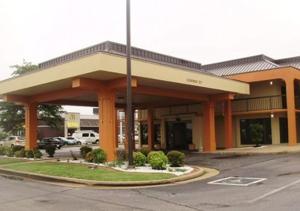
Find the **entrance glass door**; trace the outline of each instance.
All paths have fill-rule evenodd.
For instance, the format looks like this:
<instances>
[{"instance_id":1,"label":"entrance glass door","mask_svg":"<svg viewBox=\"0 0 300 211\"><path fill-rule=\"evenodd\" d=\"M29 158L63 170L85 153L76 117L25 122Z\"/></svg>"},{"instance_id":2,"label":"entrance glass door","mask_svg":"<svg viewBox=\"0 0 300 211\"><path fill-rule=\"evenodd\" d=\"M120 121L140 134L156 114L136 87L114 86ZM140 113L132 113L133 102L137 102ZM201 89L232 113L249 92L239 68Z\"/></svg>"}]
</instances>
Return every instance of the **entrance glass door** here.
<instances>
[{"instance_id":1,"label":"entrance glass door","mask_svg":"<svg viewBox=\"0 0 300 211\"><path fill-rule=\"evenodd\" d=\"M186 150L188 149L188 145L192 143L192 125L191 121L186 122L185 120L184 122L180 121L172 122L174 121L170 122L166 122L166 137L167 149L170 150L176 149L179 150Z\"/></svg>"}]
</instances>

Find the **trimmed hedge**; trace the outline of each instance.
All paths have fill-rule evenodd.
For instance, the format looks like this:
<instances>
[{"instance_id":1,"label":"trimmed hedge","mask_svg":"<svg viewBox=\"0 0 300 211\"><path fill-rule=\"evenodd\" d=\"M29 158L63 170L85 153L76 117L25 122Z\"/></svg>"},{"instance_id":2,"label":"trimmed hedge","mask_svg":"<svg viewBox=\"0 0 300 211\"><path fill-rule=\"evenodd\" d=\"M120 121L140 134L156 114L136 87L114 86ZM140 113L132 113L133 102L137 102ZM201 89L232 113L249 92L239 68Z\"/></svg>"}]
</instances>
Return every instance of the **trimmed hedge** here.
<instances>
[{"instance_id":1,"label":"trimmed hedge","mask_svg":"<svg viewBox=\"0 0 300 211\"><path fill-rule=\"evenodd\" d=\"M177 151L173 150L175 151L171 151L167 153L168 160L172 168L173 167L179 167L183 165L184 164L185 154L181 152Z\"/></svg>"},{"instance_id":2,"label":"trimmed hedge","mask_svg":"<svg viewBox=\"0 0 300 211\"><path fill-rule=\"evenodd\" d=\"M9 157L18 157L35 158L40 158L42 157L42 153L37 149L31 150L25 150L23 146L16 146L12 147L4 146L0 146L0 155L7 155ZM20 150L17 150L18 149Z\"/></svg>"},{"instance_id":3,"label":"trimmed hedge","mask_svg":"<svg viewBox=\"0 0 300 211\"><path fill-rule=\"evenodd\" d=\"M35 149L33 150L34 158L40 159L39 158L43 157L42 156L42 154L40 150L39 149Z\"/></svg>"},{"instance_id":4,"label":"trimmed hedge","mask_svg":"<svg viewBox=\"0 0 300 211\"><path fill-rule=\"evenodd\" d=\"M165 152L159 151L151 151L148 155L147 159L149 164L151 165L152 169L162 170L167 168L166 167L166 166L168 162L168 158L167 157L164 153Z\"/></svg>"},{"instance_id":5,"label":"trimmed hedge","mask_svg":"<svg viewBox=\"0 0 300 211\"><path fill-rule=\"evenodd\" d=\"M103 163L107 160L107 156L104 150L103 150L99 148L100 149L95 149L90 152L86 154L85 160L88 162L99 163Z\"/></svg>"},{"instance_id":6,"label":"trimmed hedge","mask_svg":"<svg viewBox=\"0 0 300 211\"><path fill-rule=\"evenodd\" d=\"M134 152L133 155L133 161L135 166L144 166L147 160L146 156L141 152Z\"/></svg>"},{"instance_id":7,"label":"trimmed hedge","mask_svg":"<svg viewBox=\"0 0 300 211\"><path fill-rule=\"evenodd\" d=\"M45 148L45 150L49 157L53 157L55 153L56 149L56 146L54 145L46 145Z\"/></svg>"}]
</instances>

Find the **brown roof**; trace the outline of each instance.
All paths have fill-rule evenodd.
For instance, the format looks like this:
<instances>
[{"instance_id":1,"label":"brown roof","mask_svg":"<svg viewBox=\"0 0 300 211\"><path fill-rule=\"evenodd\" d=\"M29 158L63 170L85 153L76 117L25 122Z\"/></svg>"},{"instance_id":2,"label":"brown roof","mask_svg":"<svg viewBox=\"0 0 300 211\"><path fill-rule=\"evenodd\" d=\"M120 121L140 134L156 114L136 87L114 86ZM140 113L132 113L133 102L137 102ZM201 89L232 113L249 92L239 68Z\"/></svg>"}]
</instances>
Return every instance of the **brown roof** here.
<instances>
[{"instance_id":1,"label":"brown roof","mask_svg":"<svg viewBox=\"0 0 300 211\"><path fill-rule=\"evenodd\" d=\"M50 67L70 61L101 52L104 52L126 56L126 47L125 45L109 41L107 41L102 43L92 46L70 53L50 60L39 64L39 69L49 68ZM165 64L169 64L181 67L189 68L199 70L201 70L201 65L202 64L182 59L175 57L162 54L134 47L132 47L132 57L160 63Z\"/></svg>"},{"instance_id":2,"label":"brown roof","mask_svg":"<svg viewBox=\"0 0 300 211\"><path fill-rule=\"evenodd\" d=\"M221 62L204 65L202 65L202 70L220 76L222 76L238 74L242 73L258 71L267 70L280 67L291 66L296 68L300 68L300 57L296 57L280 59L276 60L264 55L257 55L255 56L247 57Z\"/></svg>"}]
</instances>

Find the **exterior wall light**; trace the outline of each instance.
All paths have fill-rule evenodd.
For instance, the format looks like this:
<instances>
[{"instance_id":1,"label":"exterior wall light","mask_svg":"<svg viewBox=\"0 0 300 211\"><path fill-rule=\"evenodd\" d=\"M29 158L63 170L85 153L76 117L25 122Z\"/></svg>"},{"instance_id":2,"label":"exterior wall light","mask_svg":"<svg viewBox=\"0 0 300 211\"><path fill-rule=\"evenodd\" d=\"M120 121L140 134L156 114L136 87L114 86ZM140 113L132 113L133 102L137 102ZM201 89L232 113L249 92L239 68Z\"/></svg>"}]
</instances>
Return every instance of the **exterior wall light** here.
<instances>
[{"instance_id":1,"label":"exterior wall light","mask_svg":"<svg viewBox=\"0 0 300 211\"><path fill-rule=\"evenodd\" d=\"M270 81L270 85L273 85L273 81Z\"/></svg>"},{"instance_id":2,"label":"exterior wall light","mask_svg":"<svg viewBox=\"0 0 300 211\"><path fill-rule=\"evenodd\" d=\"M270 115L271 118L274 118L274 114L272 112Z\"/></svg>"}]
</instances>

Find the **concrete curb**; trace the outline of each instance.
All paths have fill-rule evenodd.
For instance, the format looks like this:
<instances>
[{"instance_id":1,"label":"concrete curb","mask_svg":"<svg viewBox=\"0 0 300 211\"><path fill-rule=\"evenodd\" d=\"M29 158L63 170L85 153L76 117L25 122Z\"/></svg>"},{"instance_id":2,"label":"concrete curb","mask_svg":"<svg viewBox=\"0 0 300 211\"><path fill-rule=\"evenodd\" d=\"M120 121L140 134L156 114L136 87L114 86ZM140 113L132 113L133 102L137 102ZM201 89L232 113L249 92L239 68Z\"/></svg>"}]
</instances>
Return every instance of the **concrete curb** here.
<instances>
[{"instance_id":1,"label":"concrete curb","mask_svg":"<svg viewBox=\"0 0 300 211\"><path fill-rule=\"evenodd\" d=\"M191 180L199 177L205 174L205 170L204 169L197 166L192 166L194 169L191 173L173 178L161 180L139 181L114 182L108 181L100 181L88 180L72 178L45 175L34 173L19 171L12 170L3 168L0 167L0 174L2 174L8 176L13 176L26 178L38 180L47 182L68 183L79 184L91 186L96 186L119 187L123 187L146 186L150 186L170 184Z\"/></svg>"}]
</instances>

